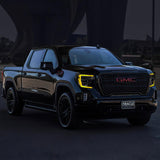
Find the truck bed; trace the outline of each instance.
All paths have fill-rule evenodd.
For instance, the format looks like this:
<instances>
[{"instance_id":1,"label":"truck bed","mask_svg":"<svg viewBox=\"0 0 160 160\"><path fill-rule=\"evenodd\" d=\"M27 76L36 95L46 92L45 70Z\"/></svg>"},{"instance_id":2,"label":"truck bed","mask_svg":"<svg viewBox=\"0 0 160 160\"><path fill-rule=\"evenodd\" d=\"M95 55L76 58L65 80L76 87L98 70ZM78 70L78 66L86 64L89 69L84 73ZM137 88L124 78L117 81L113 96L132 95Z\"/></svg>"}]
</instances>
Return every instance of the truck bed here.
<instances>
[{"instance_id":1,"label":"truck bed","mask_svg":"<svg viewBox=\"0 0 160 160\"><path fill-rule=\"evenodd\" d=\"M4 71L22 71L23 69L23 67L6 67L5 66Z\"/></svg>"}]
</instances>

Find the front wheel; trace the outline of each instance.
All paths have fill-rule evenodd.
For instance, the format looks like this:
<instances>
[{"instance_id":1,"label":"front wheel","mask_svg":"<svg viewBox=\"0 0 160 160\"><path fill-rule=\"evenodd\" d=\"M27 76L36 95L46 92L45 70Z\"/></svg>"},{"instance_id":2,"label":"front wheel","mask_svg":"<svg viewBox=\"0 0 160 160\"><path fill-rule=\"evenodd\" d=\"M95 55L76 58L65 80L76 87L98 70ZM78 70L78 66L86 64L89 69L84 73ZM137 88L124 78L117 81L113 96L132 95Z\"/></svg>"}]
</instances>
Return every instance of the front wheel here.
<instances>
[{"instance_id":1,"label":"front wheel","mask_svg":"<svg viewBox=\"0 0 160 160\"><path fill-rule=\"evenodd\" d=\"M60 125L64 128L77 128L79 125L79 121L76 113L74 107L73 99L70 93L63 93L60 97L58 101L57 112L58 118Z\"/></svg>"},{"instance_id":2,"label":"front wheel","mask_svg":"<svg viewBox=\"0 0 160 160\"><path fill-rule=\"evenodd\" d=\"M148 123L151 117L151 114L150 113L146 113L144 114L140 114L132 116L127 118L130 124L135 126L136 124L138 126L142 126Z\"/></svg>"}]
</instances>

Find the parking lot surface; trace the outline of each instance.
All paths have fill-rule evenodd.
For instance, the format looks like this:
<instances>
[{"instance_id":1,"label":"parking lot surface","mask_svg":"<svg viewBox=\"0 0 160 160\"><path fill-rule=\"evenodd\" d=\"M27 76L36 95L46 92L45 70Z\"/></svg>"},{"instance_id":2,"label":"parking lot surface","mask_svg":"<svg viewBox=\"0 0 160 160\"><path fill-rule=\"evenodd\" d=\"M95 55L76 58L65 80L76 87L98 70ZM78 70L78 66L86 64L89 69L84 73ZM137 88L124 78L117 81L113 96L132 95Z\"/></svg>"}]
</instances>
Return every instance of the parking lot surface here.
<instances>
[{"instance_id":1,"label":"parking lot surface","mask_svg":"<svg viewBox=\"0 0 160 160\"><path fill-rule=\"evenodd\" d=\"M117 119L107 120L91 121L85 122L79 129L75 130L66 130L61 128L58 123L56 117L53 113L49 113L45 112L28 109L24 109L23 115L16 117L8 115L5 100L2 98L0 98L0 160L160 160L160 108L158 107L157 111L153 115L150 122L146 126L142 127L134 127L129 124L126 119Z\"/></svg>"}]
</instances>

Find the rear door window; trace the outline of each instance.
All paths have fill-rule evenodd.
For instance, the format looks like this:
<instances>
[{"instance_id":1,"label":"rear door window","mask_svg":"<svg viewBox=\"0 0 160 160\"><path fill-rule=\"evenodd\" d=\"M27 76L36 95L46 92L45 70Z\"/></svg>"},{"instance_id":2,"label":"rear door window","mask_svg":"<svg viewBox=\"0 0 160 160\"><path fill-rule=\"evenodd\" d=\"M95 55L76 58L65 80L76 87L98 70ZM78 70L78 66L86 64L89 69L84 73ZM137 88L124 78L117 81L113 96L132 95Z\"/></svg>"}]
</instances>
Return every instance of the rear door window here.
<instances>
[{"instance_id":1,"label":"rear door window","mask_svg":"<svg viewBox=\"0 0 160 160\"><path fill-rule=\"evenodd\" d=\"M32 68L36 69L40 69L41 63L43 60L43 58L45 53L45 49L41 50L38 50L34 51L30 61L29 67Z\"/></svg>"},{"instance_id":2,"label":"rear door window","mask_svg":"<svg viewBox=\"0 0 160 160\"><path fill-rule=\"evenodd\" d=\"M58 66L58 61L55 53L52 49L48 49L48 50L45 56L44 61L45 62L52 62L53 63L53 67L55 70Z\"/></svg>"}]
</instances>

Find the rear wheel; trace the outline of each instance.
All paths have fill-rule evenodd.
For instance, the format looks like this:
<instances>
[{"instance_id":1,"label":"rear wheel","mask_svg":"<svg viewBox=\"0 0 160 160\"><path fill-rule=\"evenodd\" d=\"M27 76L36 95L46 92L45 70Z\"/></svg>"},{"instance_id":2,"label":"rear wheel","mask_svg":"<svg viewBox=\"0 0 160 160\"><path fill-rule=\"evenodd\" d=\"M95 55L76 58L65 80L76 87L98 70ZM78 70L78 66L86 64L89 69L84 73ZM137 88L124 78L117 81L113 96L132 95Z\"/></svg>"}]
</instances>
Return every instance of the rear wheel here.
<instances>
[{"instance_id":1,"label":"rear wheel","mask_svg":"<svg viewBox=\"0 0 160 160\"><path fill-rule=\"evenodd\" d=\"M14 88L12 87L10 87L7 91L6 99L7 101L8 113L11 115L20 115L22 113L23 109L23 104L19 97L18 96L18 95Z\"/></svg>"},{"instance_id":2,"label":"rear wheel","mask_svg":"<svg viewBox=\"0 0 160 160\"><path fill-rule=\"evenodd\" d=\"M58 101L57 112L58 118L60 125L64 128L77 128L79 125L79 120L75 111L74 106L73 99L70 93L63 93L60 97Z\"/></svg>"},{"instance_id":3,"label":"rear wheel","mask_svg":"<svg viewBox=\"0 0 160 160\"><path fill-rule=\"evenodd\" d=\"M129 117L128 116L128 120L131 125L137 125L142 126L148 123L151 117L151 114L150 113L146 113L144 114L140 114Z\"/></svg>"}]
</instances>

